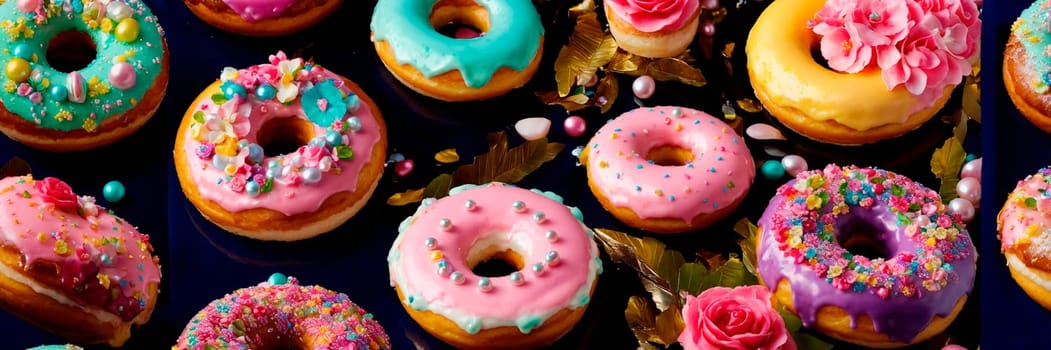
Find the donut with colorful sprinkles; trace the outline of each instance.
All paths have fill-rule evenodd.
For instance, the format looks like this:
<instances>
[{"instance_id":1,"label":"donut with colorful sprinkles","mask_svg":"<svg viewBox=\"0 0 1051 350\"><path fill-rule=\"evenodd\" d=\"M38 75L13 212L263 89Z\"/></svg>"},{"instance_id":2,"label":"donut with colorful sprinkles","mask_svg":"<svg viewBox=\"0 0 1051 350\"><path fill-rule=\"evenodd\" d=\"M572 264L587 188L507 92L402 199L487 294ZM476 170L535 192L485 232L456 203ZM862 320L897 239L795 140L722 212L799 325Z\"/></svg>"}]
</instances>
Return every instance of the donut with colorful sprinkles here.
<instances>
[{"instance_id":1,"label":"donut with colorful sprinkles","mask_svg":"<svg viewBox=\"0 0 1051 350\"><path fill-rule=\"evenodd\" d=\"M385 350L391 348L389 337L372 315L351 301L347 295L329 290L319 286L301 286L296 278L275 273L266 281L255 286L239 289L209 304L192 318L171 350L224 349L344 349Z\"/></svg>"},{"instance_id":2,"label":"donut with colorful sprinkles","mask_svg":"<svg viewBox=\"0 0 1051 350\"><path fill-rule=\"evenodd\" d=\"M159 263L148 237L124 220L96 204L93 197L76 195L68 184L55 178L35 179L30 175L0 179L0 293L0 307L21 319L79 344L105 344L118 348L130 338L132 325L142 325L149 320L155 306L161 276Z\"/></svg>"},{"instance_id":3,"label":"donut with colorful sprinkles","mask_svg":"<svg viewBox=\"0 0 1051 350\"><path fill-rule=\"evenodd\" d=\"M0 80L0 131L12 139L28 146L50 151L77 151L95 148L110 144L137 131L154 114L166 92L169 71L167 46L157 19L141 0L92 1L88 0L21 0L0 2L0 64L4 65L4 73Z\"/></svg>"},{"instance_id":4,"label":"donut with colorful sprinkles","mask_svg":"<svg viewBox=\"0 0 1051 350\"><path fill-rule=\"evenodd\" d=\"M1012 25L1010 37L1005 49L1002 74L1006 89L1012 101L1021 114L1042 130L1051 133L1051 83L1051 51L1047 51L1047 44L1051 39L1051 30L1049 26L1048 12L1051 11L1051 1L1039 0L1032 3Z\"/></svg>"},{"instance_id":5,"label":"donut with colorful sprinkles","mask_svg":"<svg viewBox=\"0 0 1051 350\"><path fill-rule=\"evenodd\" d=\"M243 69L225 68L218 81L206 88L187 111L179 129L174 152L177 172L182 191L204 217L229 232L260 240L294 241L309 238L336 228L356 214L372 195L383 172L387 141L384 121L377 106L356 84L312 62L299 58L289 58L280 52L270 56L270 62Z\"/></svg>"},{"instance_id":6,"label":"donut with colorful sprinkles","mask_svg":"<svg viewBox=\"0 0 1051 350\"><path fill-rule=\"evenodd\" d=\"M1018 182L1016 187L1009 195L997 218L999 237L1002 243L1001 250L1005 257L1012 277L1031 298L1046 308L1051 309L1051 168L1046 167Z\"/></svg>"},{"instance_id":7,"label":"donut with colorful sprinkles","mask_svg":"<svg viewBox=\"0 0 1051 350\"><path fill-rule=\"evenodd\" d=\"M950 214L937 192L905 177L882 169L829 165L823 169L803 172L778 189L758 223L757 272L760 282L772 291L777 302L800 317L804 326L818 330L834 338L868 347L893 348L921 342L941 333L957 316L971 292L975 277L977 252L958 214Z\"/></svg>"},{"instance_id":8,"label":"donut with colorful sprinkles","mask_svg":"<svg viewBox=\"0 0 1051 350\"><path fill-rule=\"evenodd\" d=\"M204 22L212 26L229 32L258 37L267 37L284 35L303 30L325 19L334 12L338 10L344 0L183 0L187 7L199 18Z\"/></svg>"},{"instance_id":9,"label":"donut with colorful sprinkles","mask_svg":"<svg viewBox=\"0 0 1051 350\"><path fill-rule=\"evenodd\" d=\"M388 257L391 281L403 306L412 318L432 335L461 349L531 349L549 345L570 331L582 316L588 305L602 267L592 230L583 225L581 212L576 208L563 205L562 198L553 193L526 189L498 183L483 185L464 185L451 189L447 198L426 198L414 215L404 220ZM500 277L496 273L474 272L480 263L490 260L502 260L516 269Z\"/></svg>"},{"instance_id":10,"label":"donut with colorful sprinkles","mask_svg":"<svg viewBox=\"0 0 1051 350\"><path fill-rule=\"evenodd\" d=\"M753 159L743 140L729 125L706 113L685 107L662 106L638 108L623 114L605 125L595 134L581 155L581 162L587 166L588 181L592 191L604 208L625 224L656 233L678 233L707 227L735 210L748 192L754 179L756 170Z\"/></svg>"}]
</instances>

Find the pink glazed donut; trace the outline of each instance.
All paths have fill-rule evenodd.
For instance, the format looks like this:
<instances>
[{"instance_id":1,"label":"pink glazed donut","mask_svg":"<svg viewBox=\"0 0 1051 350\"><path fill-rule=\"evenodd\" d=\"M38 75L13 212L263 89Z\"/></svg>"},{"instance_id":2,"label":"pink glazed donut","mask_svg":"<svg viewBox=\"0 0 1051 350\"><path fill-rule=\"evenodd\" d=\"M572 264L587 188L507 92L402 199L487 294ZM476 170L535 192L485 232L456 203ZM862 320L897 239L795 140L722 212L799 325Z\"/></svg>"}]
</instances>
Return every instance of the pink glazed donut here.
<instances>
[{"instance_id":1,"label":"pink glazed donut","mask_svg":"<svg viewBox=\"0 0 1051 350\"><path fill-rule=\"evenodd\" d=\"M493 183L486 185L465 185L452 189L449 196L438 200L426 199L414 215L404 220L388 257L391 280L403 305L413 319L434 336L461 349L514 349L535 348L549 345L565 334L579 321L588 304L602 266L592 231L583 225L579 209L563 206L561 197L552 193ZM504 260L520 270L502 277L482 277L472 271L479 263L493 259Z\"/></svg>"},{"instance_id":2,"label":"pink glazed donut","mask_svg":"<svg viewBox=\"0 0 1051 350\"><path fill-rule=\"evenodd\" d=\"M704 228L716 222L735 209L747 194L755 175L754 161L742 138L729 125L706 113L688 108L668 106L636 109L623 114L602 127L591 140L581 156L581 162L586 165L590 188L604 208L624 223L637 228L659 233L677 233Z\"/></svg>"}]
</instances>

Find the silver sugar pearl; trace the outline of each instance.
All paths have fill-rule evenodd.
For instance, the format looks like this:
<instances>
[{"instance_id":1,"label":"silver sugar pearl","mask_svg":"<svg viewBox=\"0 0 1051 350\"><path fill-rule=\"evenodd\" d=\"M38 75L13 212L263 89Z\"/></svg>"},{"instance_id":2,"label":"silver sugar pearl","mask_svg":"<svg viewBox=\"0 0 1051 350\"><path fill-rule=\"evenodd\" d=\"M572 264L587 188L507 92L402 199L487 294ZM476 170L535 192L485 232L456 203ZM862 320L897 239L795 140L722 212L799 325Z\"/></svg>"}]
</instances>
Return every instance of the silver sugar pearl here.
<instances>
[{"instance_id":1,"label":"silver sugar pearl","mask_svg":"<svg viewBox=\"0 0 1051 350\"><path fill-rule=\"evenodd\" d=\"M446 218L443 218L439 220L439 227L444 230L447 231L451 229L452 227L452 223L450 219Z\"/></svg>"},{"instance_id":2,"label":"silver sugar pearl","mask_svg":"<svg viewBox=\"0 0 1051 350\"><path fill-rule=\"evenodd\" d=\"M447 277L452 273L451 269L446 265L442 265L444 266L439 266L437 270L438 274L443 277Z\"/></svg>"},{"instance_id":3,"label":"silver sugar pearl","mask_svg":"<svg viewBox=\"0 0 1051 350\"><path fill-rule=\"evenodd\" d=\"M512 208L517 212L523 212L527 209L525 203L521 201L516 201L512 203Z\"/></svg>"},{"instance_id":4,"label":"silver sugar pearl","mask_svg":"<svg viewBox=\"0 0 1051 350\"><path fill-rule=\"evenodd\" d=\"M517 271L512 273L509 276L511 282L516 285L520 285L524 283L524 279L522 274L520 274L522 273Z\"/></svg>"},{"instance_id":5,"label":"silver sugar pearl","mask_svg":"<svg viewBox=\"0 0 1051 350\"><path fill-rule=\"evenodd\" d=\"M533 272L537 274L538 275L543 274L544 270L544 264L540 262L538 262L533 264L531 268Z\"/></svg>"},{"instance_id":6,"label":"silver sugar pearl","mask_svg":"<svg viewBox=\"0 0 1051 350\"><path fill-rule=\"evenodd\" d=\"M538 211L533 214L533 219L538 223L543 223L546 219L546 217L544 213Z\"/></svg>"},{"instance_id":7,"label":"silver sugar pearl","mask_svg":"<svg viewBox=\"0 0 1051 350\"><path fill-rule=\"evenodd\" d=\"M457 271L453 271L449 276L449 277L454 283L459 284L463 284L465 281L465 277L462 272Z\"/></svg>"},{"instance_id":8,"label":"silver sugar pearl","mask_svg":"<svg viewBox=\"0 0 1051 350\"><path fill-rule=\"evenodd\" d=\"M483 277L479 279L478 284L479 289L485 292L492 290L492 284L489 278L485 277Z\"/></svg>"},{"instance_id":9,"label":"silver sugar pearl","mask_svg":"<svg viewBox=\"0 0 1051 350\"><path fill-rule=\"evenodd\" d=\"M128 5L123 2L119 1L114 1L107 4L106 9L106 16L115 22L119 22L123 19L128 18L132 16L132 9Z\"/></svg>"},{"instance_id":10,"label":"silver sugar pearl","mask_svg":"<svg viewBox=\"0 0 1051 350\"><path fill-rule=\"evenodd\" d=\"M550 251L546 253L545 258L545 260L549 266L554 266L558 264L560 260L559 255L556 251Z\"/></svg>"},{"instance_id":11,"label":"silver sugar pearl","mask_svg":"<svg viewBox=\"0 0 1051 350\"><path fill-rule=\"evenodd\" d=\"M431 205L435 202L435 199L433 198L426 198L422 200L421 205L421 206L426 207L430 206Z\"/></svg>"},{"instance_id":12,"label":"silver sugar pearl","mask_svg":"<svg viewBox=\"0 0 1051 350\"><path fill-rule=\"evenodd\" d=\"M469 199L465 201L464 206L466 210L471 211L477 208L477 205L475 201Z\"/></svg>"},{"instance_id":13,"label":"silver sugar pearl","mask_svg":"<svg viewBox=\"0 0 1051 350\"><path fill-rule=\"evenodd\" d=\"M430 249L434 249L437 247L437 243L436 239L432 237L427 237L429 238L426 238L424 243L427 248Z\"/></svg>"},{"instance_id":14,"label":"silver sugar pearl","mask_svg":"<svg viewBox=\"0 0 1051 350\"><path fill-rule=\"evenodd\" d=\"M683 115L683 113L681 109L677 107L672 110L672 115L676 117L682 117Z\"/></svg>"},{"instance_id":15,"label":"silver sugar pearl","mask_svg":"<svg viewBox=\"0 0 1051 350\"><path fill-rule=\"evenodd\" d=\"M558 236L556 231L552 230L548 230L545 234L546 239L551 242L554 242L558 240Z\"/></svg>"}]
</instances>

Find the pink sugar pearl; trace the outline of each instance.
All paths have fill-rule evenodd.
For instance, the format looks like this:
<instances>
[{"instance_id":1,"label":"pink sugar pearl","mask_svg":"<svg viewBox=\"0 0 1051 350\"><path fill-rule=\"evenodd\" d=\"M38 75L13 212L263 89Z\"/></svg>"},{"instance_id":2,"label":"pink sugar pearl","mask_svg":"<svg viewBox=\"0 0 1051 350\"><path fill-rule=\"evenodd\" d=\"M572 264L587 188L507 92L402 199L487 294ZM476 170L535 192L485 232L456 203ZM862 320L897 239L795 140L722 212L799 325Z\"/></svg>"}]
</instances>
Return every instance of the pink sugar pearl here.
<instances>
[{"instance_id":1,"label":"pink sugar pearl","mask_svg":"<svg viewBox=\"0 0 1051 350\"><path fill-rule=\"evenodd\" d=\"M566 118L563 126L567 134L573 137L578 137L583 135L586 130L586 123L584 119L578 116L571 116Z\"/></svg>"},{"instance_id":2,"label":"pink sugar pearl","mask_svg":"<svg viewBox=\"0 0 1051 350\"><path fill-rule=\"evenodd\" d=\"M633 82L632 86L632 90L635 96L641 99L648 99L654 94L655 90L655 82L653 78L647 75L644 75L639 77Z\"/></svg>"},{"instance_id":3,"label":"pink sugar pearl","mask_svg":"<svg viewBox=\"0 0 1051 350\"><path fill-rule=\"evenodd\" d=\"M133 67L129 64L125 62L116 62L111 68L109 72L109 82L115 87L122 90L126 90L134 87L136 80L136 73Z\"/></svg>"},{"instance_id":4,"label":"pink sugar pearl","mask_svg":"<svg viewBox=\"0 0 1051 350\"><path fill-rule=\"evenodd\" d=\"M36 9L40 7L42 0L17 0L16 4L19 9L20 10L27 13L33 13Z\"/></svg>"}]
</instances>

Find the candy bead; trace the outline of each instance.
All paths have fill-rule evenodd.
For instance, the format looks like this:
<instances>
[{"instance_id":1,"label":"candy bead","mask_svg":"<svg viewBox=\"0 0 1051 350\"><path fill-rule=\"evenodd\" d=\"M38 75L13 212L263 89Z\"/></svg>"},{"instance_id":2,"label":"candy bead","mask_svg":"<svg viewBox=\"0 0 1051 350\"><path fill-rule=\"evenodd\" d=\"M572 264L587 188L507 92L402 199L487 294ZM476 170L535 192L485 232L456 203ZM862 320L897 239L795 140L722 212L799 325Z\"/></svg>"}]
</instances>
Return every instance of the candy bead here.
<instances>
[{"instance_id":1,"label":"candy bead","mask_svg":"<svg viewBox=\"0 0 1051 350\"><path fill-rule=\"evenodd\" d=\"M332 147L339 146L342 142L342 135L338 131L332 130L327 130L324 135L324 139L327 146Z\"/></svg>"},{"instance_id":2,"label":"candy bead","mask_svg":"<svg viewBox=\"0 0 1051 350\"><path fill-rule=\"evenodd\" d=\"M276 89L272 86L268 84L262 84L257 87L255 93L257 97L261 100L268 100L273 99L276 95Z\"/></svg>"},{"instance_id":3,"label":"candy bead","mask_svg":"<svg viewBox=\"0 0 1051 350\"><path fill-rule=\"evenodd\" d=\"M981 198L981 185L977 178L967 177L959 181L956 188L958 196L968 201L975 206L978 206Z\"/></svg>"},{"instance_id":4,"label":"candy bead","mask_svg":"<svg viewBox=\"0 0 1051 350\"><path fill-rule=\"evenodd\" d=\"M714 23L708 22L706 22L701 25L701 33L705 36L713 36L715 33L715 28L716 30Z\"/></svg>"},{"instance_id":5,"label":"candy bead","mask_svg":"<svg viewBox=\"0 0 1051 350\"><path fill-rule=\"evenodd\" d=\"M347 128L351 131L355 132L359 131L362 127L361 120L357 117L352 116L346 120Z\"/></svg>"},{"instance_id":6,"label":"candy bead","mask_svg":"<svg viewBox=\"0 0 1051 350\"><path fill-rule=\"evenodd\" d=\"M571 116L566 118L563 126L567 134L573 137L577 137L581 136L585 133L586 129L586 123L584 119L578 116Z\"/></svg>"},{"instance_id":7,"label":"candy bead","mask_svg":"<svg viewBox=\"0 0 1051 350\"><path fill-rule=\"evenodd\" d=\"M260 145L256 144L250 144L247 146L248 152L248 158L252 164L259 164L263 161L264 155L264 150Z\"/></svg>"},{"instance_id":8,"label":"candy bead","mask_svg":"<svg viewBox=\"0 0 1051 350\"><path fill-rule=\"evenodd\" d=\"M347 97L344 102L346 103L348 112L352 113L358 110L360 106L360 98L356 94L350 93Z\"/></svg>"},{"instance_id":9,"label":"candy bead","mask_svg":"<svg viewBox=\"0 0 1051 350\"><path fill-rule=\"evenodd\" d=\"M257 196L259 193L260 189L259 184L254 181L250 180L245 184L245 189L246 193L250 196Z\"/></svg>"},{"instance_id":10,"label":"candy bead","mask_svg":"<svg viewBox=\"0 0 1051 350\"><path fill-rule=\"evenodd\" d=\"M26 13L32 13L36 11L41 5L42 0L17 0L16 4L18 9Z\"/></svg>"},{"instance_id":11,"label":"candy bead","mask_svg":"<svg viewBox=\"0 0 1051 350\"><path fill-rule=\"evenodd\" d=\"M545 222L546 218L545 214L542 212L536 212L533 214L533 218L537 223L541 223Z\"/></svg>"},{"instance_id":12,"label":"candy bead","mask_svg":"<svg viewBox=\"0 0 1051 350\"><path fill-rule=\"evenodd\" d=\"M301 169L301 175L305 184L311 184L319 182L321 178L321 174L320 170L316 168L309 167Z\"/></svg>"},{"instance_id":13,"label":"candy bead","mask_svg":"<svg viewBox=\"0 0 1051 350\"><path fill-rule=\"evenodd\" d=\"M31 71L29 63L24 59L15 57L9 60L5 68L5 73L8 79L12 80L18 83L25 82L29 77Z\"/></svg>"},{"instance_id":14,"label":"candy bead","mask_svg":"<svg viewBox=\"0 0 1051 350\"><path fill-rule=\"evenodd\" d=\"M981 180L982 158L978 158L973 160L966 163L961 169L960 178L967 178L969 177L977 179L980 183Z\"/></svg>"},{"instance_id":15,"label":"candy bead","mask_svg":"<svg viewBox=\"0 0 1051 350\"><path fill-rule=\"evenodd\" d=\"M49 94L51 99L59 102L66 100L68 95L68 92L65 86L58 84L53 84L49 90Z\"/></svg>"},{"instance_id":16,"label":"candy bead","mask_svg":"<svg viewBox=\"0 0 1051 350\"><path fill-rule=\"evenodd\" d=\"M288 280L287 276L281 273L273 273L268 279L268 283L272 284L273 285L282 285L287 284Z\"/></svg>"},{"instance_id":17,"label":"candy bead","mask_svg":"<svg viewBox=\"0 0 1051 350\"><path fill-rule=\"evenodd\" d=\"M516 131L523 139L531 141L540 139L546 137L550 129L551 122L548 118L535 117L533 118L525 118L515 123L514 127Z\"/></svg>"},{"instance_id":18,"label":"candy bead","mask_svg":"<svg viewBox=\"0 0 1051 350\"><path fill-rule=\"evenodd\" d=\"M652 77L647 75L643 75L635 79L632 85L632 90L636 97L643 99L648 99L654 94L655 90L655 82Z\"/></svg>"},{"instance_id":19,"label":"candy bead","mask_svg":"<svg viewBox=\"0 0 1051 350\"><path fill-rule=\"evenodd\" d=\"M546 261L548 265L553 266L557 265L560 261L560 259L559 254L555 251L548 251L545 256L545 261Z\"/></svg>"},{"instance_id":20,"label":"candy bead","mask_svg":"<svg viewBox=\"0 0 1051 350\"><path fill-rule=\"evenodd\" d=\"M132 16L132 9L126 4L122 1L111 1L106 7L106 16L112 20L118 22L118 23L123 20ZM69 0L72 1L79 1L77 0Z\"/></svg>"},{"instance_id":21,"label":"candy bead","mask_svg":"<svg viewBox=\"0 0 1051 350\"><path fill-rule=\"evenodd\" d=\"M103 191L103 195L106 200L110 202L118 202L124 198L126 192L124 185L120 182L115 180L109 182L104 185Z\"/></svg>"},{"instance_id":22,"label":"candy bead","mask_svg":"<svg viewBox=\"0 0 1051 350\"><path fill-rule=\"evenodd\" d=\"M558 236L556 231L552 230L548 230L545 234L545 238L550 242L554 242L558 240Z\"/></svg>"},{"instance_id":23,"label":"candy bead","mask_svg":"<svg viewBox=\"0 0 1051 350\"><path fill-rule=\"evenodd\" d=\"M399 162L405 160L405 158L403 154L399 153L392 153L388 158L388 162L394 163Z\"/></svg>"},{"instance_id":24,"label":"candy bead","mask_svg":"<svg viewBox=\"0 0 1051 350\"><path fill-rule=\"evenodd\" d=\"M437 241L436 239L432 237L428 237L424 242L425 246L429 249L433 249L437 247Z\"/></svg>"},{"instance_id":25,"label":"candy bead","mask_svg":"<svg viewBox=\"0 0 1051 350\"><path fill-rule=\"evenodd\" d=\"M139 38L139 23L133 18L126 18L119 21L114 31L114 34L117 39L123 42L132 42Z\"/></svg>"},{"instance_id":26,"label":"candy bead","mask_svg":"<svg viewBox=\"0 0 1051 350\"><path fill-rule=\"evenodd\" d=\"M524 281L523 274L522 276L521 272L516 271L512 273L509 276L510 281L515 285L520 285L525 282Z\"/></svg>"},{"instance_id":27,"label":"candy bead","mask_svg":"<svg viewBox=\"0 0 1051 350\"><path fill-rule=\"evenodd\" d=\"M136 80L136 71L131 65L125 62L117 62L110 68L108 77L112 86L122 90L127 90L135 86Z\"/></svg>"},{"instance_id":28,"label":"candy bead","mask_svg":"<svg viewBox=\"0 0 1051 350\"><path fill-rule=\"evenodd\" d=\"M221 88L224 95L227 99L231 99L235 96L239 96L243 99L246 95L246 91L242 85L229 81L222 84Z\"/></svg>"},{"instance_id":29,"label":"candy bead","mask_svg":"<svg viewBox=\"0 0 1051 350\"><path fill-rule=\"evenodd\" d=\"M763 163L761 168L761 172L764 177L769 180L777 180L781 178L785 175L786 170L780 161L768 160Z\"/></svg>"},{"instance_id":30,"label":"candy bead","mask_svg":"<svg viewBox=\"0 0 1051 350\"><path fill-rule=\"evenodd\" d=\"M466 200L464 206L466 210L471 211L476 209L477 207L477 205L475 201L471 200Z\"/></svg>"},{"instance_id":31,"label":"candy bead","mask_svg":"<svg viewBox=\"0 0 1051 350\"><path fill-rule=\"evenodd\" d=\"M453 225L452 224L451 220L447 218L443 218L439 220L439 224L438 224L441 229L447 231L451 229Z\"/></svg>"},{"instance_id":32,"label":"candy bead","mask_svg":"<svg viewBox=\"0 0 1051 350\"><path fill-rule=\"evenodd\" d=\"M404 177L408 175L413 170L414 166L414 161L410 159L406 159L395 163L395 173L400 177Z\"/></svg>"},{"instance_id":33,"label":"candy bead","mask_svg":"<svg viewBox=\"0 0 1051 350\"><path fill-rule=\"evenodd\" d=\"M536 262L538 263L534 263L531 267L532 271L536 274L539 275L543 274L544 270L544 264L540 262Z\"/></svg>"},{"instance_id":34,"label":"candy bead","mask_svg":"<svg viewBox=\"0 0 1051 350\"><path fill-rule=\"evenodd\" d=\"M30 45L23 43L16 45L12 50L12 54L16 57L21 58L25 60L29 60L32 56L32 51Z\"/></svg>"},{"instance_id":35,"label":"candy bead","mask_svg":"<svg viewBox=\"0 0 1051 350\"><path fill-rule=\"evenodd\" d=\"M451 280L456 284L461 284L465 282L465 277L462 272L457 271L453 271L449 276L450 280Z\"/></svg>"},{"instance_id":36,"label":"candy bead","mask_svg":"<svg viewBox=\"0 0 1051 350\"><path fill-rule=\"evenodd\" d=\"M78 72L74 71L69 73L66 80L66 86L68 93L67 97L71 102L78 103L83 103L86 99L86 82L82 75Z\"/></svg>"},{"instance_id":37,"label":"candy bead","mask_svg":"<svg viewBox=\"0 0 1051 350\"><path fill-rule=\"evenodd\" d=\"M485 277L483 277L479 279L478 284L479 289L484 292L488 292L488 291L492 290L492 284L489 278Z\"/></svg>"},{"instance_id":38,"label":"candy bead","mask_svg":"<svg viewBox=\"0 0 1051 350\"><path fill-rule=\"evenodd\" d=\"M975 206L969 201L965 199L961 198L955 198L949 202L948 207L950 212L960 215L960 219L965 222L970 222L974 218L975 212Z\"/></svg>"},{"instance_id":39,"label":"candy bead","mask_svg":"<svg viewBox=\"0 0 1051 350\"><path fill-rule=\"evenodd\" d=\"M790 176L794 177L799 173L808 170L808 165L805 159L797 155L788 155L781 159L781 163L784 168L786 173Z\"/></svg>"}]
</instances>

